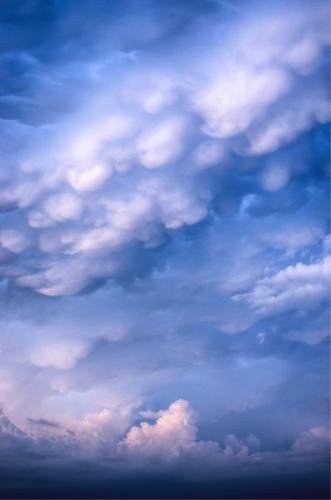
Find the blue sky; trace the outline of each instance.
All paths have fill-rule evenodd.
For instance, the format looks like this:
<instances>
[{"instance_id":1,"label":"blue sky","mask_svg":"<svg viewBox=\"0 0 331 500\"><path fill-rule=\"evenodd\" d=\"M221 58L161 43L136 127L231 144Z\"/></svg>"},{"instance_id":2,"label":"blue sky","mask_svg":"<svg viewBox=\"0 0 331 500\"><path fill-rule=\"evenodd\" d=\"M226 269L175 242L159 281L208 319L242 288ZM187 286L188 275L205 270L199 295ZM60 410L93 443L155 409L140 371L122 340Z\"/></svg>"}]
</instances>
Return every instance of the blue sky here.
<instances>
[{"instance_id":1,"label":"blue sky","mask_svg":"<svg viewBox=\"0 0 331 500\"><path fill-rule=\"evenodd\" d=\"M329 6L325 1L199 0L111 0L2 0L0 15L0 148L0 451L1 497L135 496L202 497L327 497L329 438L329 206Z\"/></svg>"}]
</instances>

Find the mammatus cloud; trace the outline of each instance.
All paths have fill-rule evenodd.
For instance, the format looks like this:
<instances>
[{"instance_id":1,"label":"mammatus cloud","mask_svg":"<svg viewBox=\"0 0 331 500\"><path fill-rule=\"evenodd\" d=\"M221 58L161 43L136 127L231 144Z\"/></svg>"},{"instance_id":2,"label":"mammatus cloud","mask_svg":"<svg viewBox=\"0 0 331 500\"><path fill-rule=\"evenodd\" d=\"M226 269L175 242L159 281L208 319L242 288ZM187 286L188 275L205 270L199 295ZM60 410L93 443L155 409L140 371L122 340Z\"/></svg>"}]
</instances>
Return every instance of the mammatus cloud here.
<instances>
[{"instance_id":1,"label":"mammatus cloud","mask_svg":"<svg viewBox=\"0 0 331 500\"><path fill-rule=\"evenodd\" d=\"M266 22L252 21L250 10L234 21L238 35L236 41L227 35L221 42L216 40L213 49L204 41L199 45L200 57L183 63L185 47L173 45L169 49L169 59L157 63L151 47L110 63L106 57L87 51L85 59L77 61L84 84L80 90L65 61L59 62L53 70L32 57L24 62L29 79L28 91L35 106L43 91L44 79L51 78L59 88L66 86L67 95L78 95L73 106L58 113L51 122L35 127L18 118L3 124L7 135L1 193L2 210L9 213L0 235L2 252L1 274L16 286L31 288L39 293L52 296L76 294L91 286L97 286L110 279L122 280L124 275L134 277L140 274L138 261L147 257L149 250L159 248L172 238L172 232L203 221L212 214L226 172L233 168L233 160L239 155L243 163L251 157L276 151L295 139L300 133L328 120L327 88L313 83L324 69L324 53L329 43L324 3L316 9L306 2L301 13L291 8L284 17L282 9L272 6ZM261 186L267 191L277 191L286 185L295 173L285 164L270 166L261 176ZM196 31L216 36L221 14L217 12L206 26L191 26L185 36L194 47ZM42 120L47 120L47 108L41 107L39 113ZM258 40L264 38L263 49ZM214 175L220 177L215 185ZM12 218L17 222L13 230Z\"/></svg>"}]
</instances>

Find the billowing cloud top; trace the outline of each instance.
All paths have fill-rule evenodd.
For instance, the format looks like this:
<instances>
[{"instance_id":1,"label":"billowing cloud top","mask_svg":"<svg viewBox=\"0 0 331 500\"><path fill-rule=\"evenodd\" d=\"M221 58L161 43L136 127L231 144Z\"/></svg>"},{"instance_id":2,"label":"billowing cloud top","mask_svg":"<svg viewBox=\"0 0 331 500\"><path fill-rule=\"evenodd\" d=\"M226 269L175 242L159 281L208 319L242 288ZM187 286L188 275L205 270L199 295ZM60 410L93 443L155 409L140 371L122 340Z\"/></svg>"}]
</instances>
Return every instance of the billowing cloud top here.
<instances>
[{"instance_id":1,"label":"billowing cloud top","mask_svg":"<svg viewBox=\"0 0 331 500\"><path fill-rule=\"evenodd\" d=\"M291 464L295 477L314 463L311 488L324 478L328 441L328 311L330 266L328 226L329 100L329 5L323 1L202 0L184 1L27 1L3 0L0 17L3 39L0 45L0 124L1 128L0 193L0 399L2 403L0 459L23 483L30 454L35 474L42 454L50 459L45 476L71 471L62 484L75 484L79 459L90 465L91 482L126 473L158 484L154 496L163 489L163 474L189 484L193 476L202 481L230 480L237 469L245 476L271 475L280 462ZM120 494L114 481L103 486L106 497ZM28 484L15 495L35 494ZM173 495L191 494L190 485ZM284 481L284 496L291 493ZM12 490L5 483L4 496Z\"/></svg>"}]
</instances>

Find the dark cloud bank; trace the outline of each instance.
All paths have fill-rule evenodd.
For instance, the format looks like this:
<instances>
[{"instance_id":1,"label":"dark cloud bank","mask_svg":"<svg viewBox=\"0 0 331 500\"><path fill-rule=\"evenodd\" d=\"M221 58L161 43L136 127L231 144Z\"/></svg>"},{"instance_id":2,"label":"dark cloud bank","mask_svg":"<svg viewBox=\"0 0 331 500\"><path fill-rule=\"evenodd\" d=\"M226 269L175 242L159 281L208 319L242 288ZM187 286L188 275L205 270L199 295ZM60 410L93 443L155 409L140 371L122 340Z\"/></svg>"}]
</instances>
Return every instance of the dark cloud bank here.
<instances>
[{"instance_id":1,"label":"dark cloud bank","mask_svg":"<svg viewBox=\"0 0 331 500\"><path fill-rule=\"evenodd\" d=\"M2 0L0 7L0 397L0 498L329 498L329 280L330 276L329 195L329 83L330 9L325 1L200 0L183 1Z\"/></svg>"}]
</instances>

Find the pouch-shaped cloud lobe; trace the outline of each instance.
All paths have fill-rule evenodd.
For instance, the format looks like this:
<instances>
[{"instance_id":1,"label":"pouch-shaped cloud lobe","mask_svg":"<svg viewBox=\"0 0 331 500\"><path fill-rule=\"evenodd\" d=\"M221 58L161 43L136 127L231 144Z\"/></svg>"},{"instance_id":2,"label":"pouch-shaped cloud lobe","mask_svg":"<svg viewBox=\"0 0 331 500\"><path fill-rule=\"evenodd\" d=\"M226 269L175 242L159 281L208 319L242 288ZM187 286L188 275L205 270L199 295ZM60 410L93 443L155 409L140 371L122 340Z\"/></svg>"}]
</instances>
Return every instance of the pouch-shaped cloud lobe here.
<instances>
[{"instance_id":1,"label":"pouch-shaped cloud lobe","mask_svg":"<svg viewBox=\"0 0 331 500\"><path fill-rule=\"evenodd\" d=\"M7 479L0 488L1 496L49 496L47 477L65 476L59 496L70 497L78 481L77 464L85 463L89 485L103 484L99 494L116 497L136 491L118 489L117 478L130 477L145 498L147 485L154 485L150 495L161 496L167 476L169 496L241 495L233 476L240 475L245 495L258 497L258 479L265 475L268 494L273 496L274 473L286 464L293 483L280 473L281 495L327 496L326 478L328 449L329 225L329 55L330 39L328 2L321 1L172 1L77 2L5 0L1 8L0 97L1 154L0 169L0 401L2 405L0 460ZM41 491L32 489L33 478L40 478ZM41 465L40 457L47 457L47 466Z\"/></svg>"}]
</instances>

